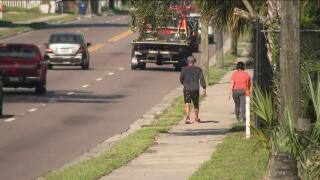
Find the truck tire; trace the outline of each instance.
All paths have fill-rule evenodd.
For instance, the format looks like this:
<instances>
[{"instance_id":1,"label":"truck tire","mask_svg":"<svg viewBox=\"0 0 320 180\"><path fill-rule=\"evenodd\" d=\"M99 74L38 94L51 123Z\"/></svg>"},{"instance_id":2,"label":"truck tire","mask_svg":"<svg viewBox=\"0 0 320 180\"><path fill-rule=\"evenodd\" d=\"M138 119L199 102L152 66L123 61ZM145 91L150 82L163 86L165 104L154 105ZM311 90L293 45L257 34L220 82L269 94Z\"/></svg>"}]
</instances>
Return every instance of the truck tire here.
<instances>
[{"instance_id":1,"label":"truck tire","mask_svg":"<svg viewBox=\"0 0 320 180\"><path fill-rule=\"evenodd\" d=\"M195 45L194 45L192 49L193 52L199 52L199 44Z\"/></svg>"},{"instance_id":2,"label":"truck tire","mask_svg":"<svg viewBox=\"0 0 320 180\"><path fill-rule=\"evenodd\" d=\"M139 63L139 68L142 70L146 69L146 63Z\"/></svg>"},{"instance_id":3,"label":"truck tire","mask_svg":"<svg viewBox=\"0 0 320 180\"><path fill-rule=\"evenodd\" d=\"M180 63L178 64L174 64L174 67L176 71L181 71L182 67Z\"/></svg>"},{"instance_id":4,"label":"truck tire","mask_svg":"<svg viewBox=\"0 0 320 180\"><path fill-rule=\"evenodd\" d=\"M53 65L52 64L48 64L47 67L47 69L52 70L53 69Z\"/></svg>"}]
</instances>

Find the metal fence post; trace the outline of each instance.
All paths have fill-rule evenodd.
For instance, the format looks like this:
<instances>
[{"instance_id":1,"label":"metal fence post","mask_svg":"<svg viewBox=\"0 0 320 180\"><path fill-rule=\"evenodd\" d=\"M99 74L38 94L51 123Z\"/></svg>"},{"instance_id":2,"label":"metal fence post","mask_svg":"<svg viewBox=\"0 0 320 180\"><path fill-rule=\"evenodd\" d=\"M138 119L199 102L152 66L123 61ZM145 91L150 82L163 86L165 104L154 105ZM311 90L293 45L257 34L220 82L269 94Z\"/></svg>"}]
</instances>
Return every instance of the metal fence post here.
<instances>
[{"instance_id":1,"label":"metal fence post","mask_svg":"<svg viewBox=\"0 0 320 180\"><path fill-rule=\"evenodd\" d=\"M255 23L255 51L254 56L255 54L254 60L255 58L254 73L254 81L256 85L260 86L260 52L259 53L260 49L260 23L259 18L256 18ZM257 128L260 128L260 123L259 118L255 113L254 115L255 123Z\"/></svg>"}]
</instances>

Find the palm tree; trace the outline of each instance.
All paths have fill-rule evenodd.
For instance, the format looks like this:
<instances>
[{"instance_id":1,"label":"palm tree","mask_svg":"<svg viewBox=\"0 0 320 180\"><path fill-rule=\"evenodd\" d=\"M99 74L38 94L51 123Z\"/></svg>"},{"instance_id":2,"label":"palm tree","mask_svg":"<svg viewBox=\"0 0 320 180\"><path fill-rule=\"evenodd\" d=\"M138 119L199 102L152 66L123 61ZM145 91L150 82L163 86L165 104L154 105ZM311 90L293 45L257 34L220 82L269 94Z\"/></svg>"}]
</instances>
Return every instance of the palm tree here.
<instances>
[{"instance_id":1,"label":"palm tree","mask_svg":"<svg viewBox=\"0 0 320 180\"><path fill-rule=\"evenodd\" d=\"M246 9L247 6L244 4L242 0L195 0L196 4L201 12L201 16L207 21L212 23L215 28L215 31L219 33L230 31L232 35L232 43L231 49L233 54L237 54L237 42L239 34L245 30L246 24L245 20L234 14L234 8ZM216 64L221 67L223 64L223 55L218 55L219 59L217 57ZM221 53L222 45L221 41L216 43L221 46L216 46L216 52ZM250 1L246 3L251 7Z\"/></svg>"}]
</instances>

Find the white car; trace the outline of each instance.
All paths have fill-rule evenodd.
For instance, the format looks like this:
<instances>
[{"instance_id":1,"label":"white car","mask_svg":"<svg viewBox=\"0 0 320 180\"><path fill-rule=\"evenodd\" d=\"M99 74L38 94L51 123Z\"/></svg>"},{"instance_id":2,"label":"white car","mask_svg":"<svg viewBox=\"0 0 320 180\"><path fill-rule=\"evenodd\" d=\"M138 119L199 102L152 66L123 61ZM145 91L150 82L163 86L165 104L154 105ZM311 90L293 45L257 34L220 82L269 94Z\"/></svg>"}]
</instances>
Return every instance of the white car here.
<instances>
[{"instance_id":1,"label":"white car","mask_svg":"<svg viewBox=\"0 0 320 180\"><path fill-rule=\"evenodd\" d=\"M79 33L58 33L56 34L52 34L49 40L49 43L45 44L46 47L45 52L45 60L47 60L48 65L48 69L52 69L54 65L55 66L81 66L82 69L89 69L90 56L89 54L88 47L92 44L90 43L85 43L83 36Z\"/></svg>"}]
</instances>

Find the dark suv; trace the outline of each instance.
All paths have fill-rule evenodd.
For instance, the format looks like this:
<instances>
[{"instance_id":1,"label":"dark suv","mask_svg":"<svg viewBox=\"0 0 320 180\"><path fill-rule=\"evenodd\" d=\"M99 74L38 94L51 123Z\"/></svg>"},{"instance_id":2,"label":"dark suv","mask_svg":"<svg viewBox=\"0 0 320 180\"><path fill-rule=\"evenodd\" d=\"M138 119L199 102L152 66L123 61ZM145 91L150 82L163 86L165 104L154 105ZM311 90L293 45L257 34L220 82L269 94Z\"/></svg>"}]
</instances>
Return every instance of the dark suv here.
<instances>
[{"instance_id":1,"label":"dark suv","mask_svg":"<svg viewBox=\"0 0 320 180\"><path fill-rule=\"evenodd\" d=\"M48 44L45 44L46 47L45 52L46 53L44 57L48 62L48 68L52 70L52 67L57 65L64 66L81 66L82 69L89 69L90 56L89 54L88 47L92 44L90 43L85 43L83 36L79 33L58 33L51 35L51 36Z\"/></svg>"},{"instance_id":2,"label":"dark suv","mask_svg":"<svg viewBox=\"0 0 320 180\"><path fill-rule=\"evenodd\" d=\"M47 67L46 62L43 58L39 49L38 46L30 44L0 44L0 63L1 77L4 87L12 87L16 88L21 87L31 88L35 88L35 92L38 94L44 94L46 91L46 85Z\"/></svg>"}]
</instances>

